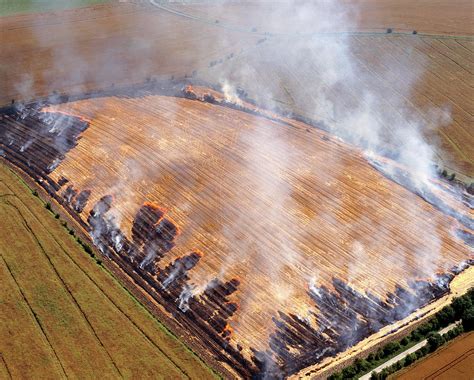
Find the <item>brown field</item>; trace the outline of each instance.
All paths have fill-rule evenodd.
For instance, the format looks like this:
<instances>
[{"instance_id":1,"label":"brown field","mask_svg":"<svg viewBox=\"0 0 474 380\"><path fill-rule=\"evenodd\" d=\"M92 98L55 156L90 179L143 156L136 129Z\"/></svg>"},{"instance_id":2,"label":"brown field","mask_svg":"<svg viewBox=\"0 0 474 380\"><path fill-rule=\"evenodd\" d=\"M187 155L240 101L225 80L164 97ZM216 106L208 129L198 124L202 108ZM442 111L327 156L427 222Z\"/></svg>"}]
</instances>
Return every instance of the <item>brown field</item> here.
<instances>
[{"instance_id":1,"label":"brown field","mask_svg":"<svg viewBox=\"0 0 474 380\"><path fill-rule=\"evenodd\" d=\"M454 7L451 2L444 0L429 1L425 0L414 2L407 0L400 0L395 2L390 0L343 0L339 3L347 8L347 12L355 19L355 25L341 25L337 31L384 31L388 28L392 28L396 31L409 32L416 30L421 33L449 35L472 35L474 31L472 25L472 2L468 0L457 1ZM192 4L169 4L168 7L193 16L212 21L218 20L221 24L234 26L250 30L255 27L258 32L282 33L301 31L299 24L288 25L278 22L278 18L283 16L279 11L278 1L244 1L229 3L221 6L203 1ZM289 15L285 10L285 17L291 17L299 11L298 7L291 7ZM317 24L302 31L307 33L320 28ZM331 13L327 17L335 17ZM318 6L316 1L312 6ZM267 15L273 14L273 19Z\"/></svg>"},{"instance_id":2,"label":"brown field","mask_svg":"<svg viewBox=\"0 0 474 380\"><path fill-rule=\"evenodd\" d=\"M353 105L364 82L377 89L378 97L383 98L382 105L396 122L402 107L418 116L425 136L436 148L436 161L448 169L469 178L474 176L472 125L473 115L472 69L473 57L472 4L468 1L458 2L455 8L445 1L402 2L347 1L350 23L342 31L375 31L389 27L405 31L415 29L422 33L467 36L447 39L442 36L408 36L362 35L333 37L330 43L338 44L342 39L351 44L354 63L363 74L358 85L347 83L327 90L326 71L313 62L301 66L300 53L287 47L297 47L301 38L294 35L268 37L265 43L256 45L264 32L290 33L294 31L271 30L282 16L270 2L259 6L252 3L212 6L208 4L173 6L180 11L200 19L196 20L170 13L148 5L124 4L109 4L40 15L21 15L0 18L3 52L0 61L5 73L0 83L0 104L7 104L13 99L30 99L57 91L70 94L105 88L115 85L139 83L152 76L169 78L195 75L211 83L217 83L226 78L245 89L251 97L274 105L334 125L334 118L318 110L322 103L320 91L328 92L324 104L337 98L340 110ZM401 90L411 79L402 71L407 67L424 73L408 98ZM437 106L451 114L452 121L444 127L438 126L439 117L431 112ZM405 96L403 104L393 103L391 99L399 97ZM218 65L209 68L209 62L220 61ZM316 24L317 32L325 29ZM212 24L215 19L220 20L219 24Z\"/></svg>"},{"instance_id":3,"label":"brown field","mask_svg":"<svg viewBox=\"0 0 474 380\"><path fill-rule=\"evenodd\" d=\"M163 268L174 259L196 250L203 252L200 262L190 273L190 283L202 287L214 277L241 279L241 285L233 299L241 306L229 323L235 332L232 339L245 347L264 348L274 327L270 319L278 310L305 316L315 307L306 291L312 278L320 285L331 287L332 277L339 277L358 290L368 290L383 298L398 285L407 286L407 280L424 277L421 252L432 252L437 256L435 267L444 270L470 257L470 249L449 233L457 223L402 187L389 181L369 165L358 150L336 140L319 131L294 122L289 126L223 107L186 99L150 95L144 97L123 99L114 97L85 100L49 107L49 111L81 116L90 121L90 127L83 133L78 145L50 176L55 180L65 176L76 190L92 189L92 193L83 215L104 195L113 194L113 213L121 229L129 236L134 216L144 201L152 201L164 207L181 232L176 241L176 246L158 265ZM287 143L260 150L261 144L280 144L282 140ZM279 199L267 198L275 195L275 188L280 189Z\"/></svg>"},{"instance_id":4,"label":"brown field","mask_svg":"<svg viewBox=\"0 0 474 380\"><path fill-rule=\"evenodd\" d=\"M192 71L200 67L207 67L210 61L239 50L247 45L253 44L258 38L254 35L229 31L220 45L214 42L217 31L214 27L194 23L155 8L123 3L114 3L49 13L0 17L0 32L2 44L2 53L0 60L2 75L0 82L0 105L7 104L13 99L22 100L48 95L55 91L63 93L81 93L121 84L141 83L147 78L154 75L167 77L191 75Z\"/></svg>"},{"instance_id":5,"label":"brown field","mask_svg":"<svg viewBox=\"0 0 474 380\"><path fill-rule=\"evenodd\" d=\"M471 380L474 372L474 333L471 332L456 339L421 361L416 363L406 370L399 374L394 375L392 379L409 380L427 379L432 380L436 379L443 380Z\"/></svg>"}]
</instances>

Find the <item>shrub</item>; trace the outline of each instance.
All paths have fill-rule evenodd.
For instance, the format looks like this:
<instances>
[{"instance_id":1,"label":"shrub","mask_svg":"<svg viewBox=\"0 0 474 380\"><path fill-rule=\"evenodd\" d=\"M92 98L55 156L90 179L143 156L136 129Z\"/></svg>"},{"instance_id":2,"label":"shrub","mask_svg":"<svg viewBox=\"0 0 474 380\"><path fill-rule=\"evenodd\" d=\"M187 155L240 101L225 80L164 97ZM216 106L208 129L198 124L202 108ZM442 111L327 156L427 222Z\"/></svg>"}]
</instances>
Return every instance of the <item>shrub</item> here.
<instances>
[{"instance_id":1,"label":"shrub","mask_svg":"<svg viewBox=\"0 0 474 380\"><path fill-rule=\"evenodd\" d=\"M435 333L429 337L428 340L429 350L432 352L436 350L439 347L445 342L444 338L438 333Z\"/></svg>"},{"instance_id":2,"label":"shrub","mask_svg":"<svg viewBox=\"0 0 474 380\"><path fill-rule=\"evenodd\" d=\"M355 376L357 372L355 368L351 365L343 369L342 374L344 379L352 378L355 377Z\"/></svg>"},{"instance_id":3,"label":"shrub","mask_svg":"<svg viewBox=\"0 0 474 380\"><path fill-rule=\"evenodd\" d=\"M405 346L409 344L409 339L406 337L404 337L400 342L401 345Z\"/></svg>"},{"instance_id":4,"label":"shrub","mask_svg":"<svg viewBox=\"0 0 474 380\"><path fill-rule=\"evenodd\" d=\"M398 350L400 349L400 344L397 342L389 342L383 349L384 358L392 354Z\"/></svg>"},{"instance_id":5,"label":"shrub","mask_svg":"<svg viewBox=\"0 0 474 380\"><path fill-rule=\"evenodd\" d=\"M74 230L70 229L69 232L70 235L73 236L75 235Z\"/></svg>"},{"instance_id":6,"label":"shrub","mask_svg":"<svg viewBox=\"0 0 474 380\"><path fill-rule=\"evenodd\" d=\"M445 327L451 323L455 320L455 313L453 308L449 305L445 307L442 310L437 313L437 318L441 327Z\"/></svg>"},{"instance_id":7,"label":"shrub","mask_svg":"<svg viewBox=\"0 0 474 380\"><path fill-rule=\"evenodd\" d=\"M474 330L474 306L471 306L471 307L465 310L462 315L462 324L463 330L467 332L470 331Z\"/></svg>"},{"instance_id":8,"label":"shrub","mask_svg":"<svg viewBox=\"0 0 474 380\"><path fill-rule=\"evenodd\" d=\"M364 372L371 366L367 360L358 358L359 359L356 359L353 365L356 369L357 373Z\"/></svg>"},{"instance_id":9,"label":"shrub","mask_svg":"<svg viewBox=\"0 0 474 380\"><path fill-rule=\"evenodd\" d=\"M102 260L98 258L97 257L96 262L98 265L102 265Z\"/></svg>"},{"instance_id":10,"label":"shrub","mask_svg":"<svg viewBox=\"0 0 474 380\"><path fill-rule=\"evenodd\" d=\"M59 219L60 217L60 216L57 212L55 215L55 219Z\"/></svg>"},{"instance_id":11,"label":"shrub","mask_svg":"<svg viewBox=\"0 0 474 380\"><path fill-rule=\"evenodd\" d=\"M452 307L454 311L455 320L461 319L463 314L465 311L473 306L472 302L469 296L467 297L458 297L454 299L452 303Z\"/></svg>"},{"instance_id":12,"label":"shrub","mask_svg":"<svg viewBox=\"0 0 474 380\"><path fill-rule=\"evenodd\" d=\"M38 194L37 190L35 190L31 193L35 196L38 196Z\"/></svg>"},{"instance_id":13,"label":"shrub","mask_svg":"<svg viewBox=\"0 0 474 380\"><path fill-rule=\"evenodd\" d=\"M404 366L406 367L412 364L417 358L415 354L413 352L405 357Z\"/></svg>"},{"instance_id":14,"label":"shrub","mask_svg":"<svg viewBox=\"0 0 474 380\"><path fill-rule=\"evenodd\" d=\"M50 203L48 201L45 205L45 208L50 211L52 211L52 208Z\"/></svg>"}]
</instances>

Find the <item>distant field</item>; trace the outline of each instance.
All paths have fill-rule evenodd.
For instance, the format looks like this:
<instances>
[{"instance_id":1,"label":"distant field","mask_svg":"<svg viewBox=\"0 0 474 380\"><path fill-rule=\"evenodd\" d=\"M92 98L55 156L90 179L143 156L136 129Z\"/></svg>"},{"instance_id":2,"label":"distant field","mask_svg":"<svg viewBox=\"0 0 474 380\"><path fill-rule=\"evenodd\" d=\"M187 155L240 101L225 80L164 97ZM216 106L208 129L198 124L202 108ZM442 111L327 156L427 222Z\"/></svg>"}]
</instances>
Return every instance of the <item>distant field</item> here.
<instances>
[{"instance_id":1,"label":"distant field","mask_svg":"<svg viewBox=\"0 0 474 380\"><path fill-rule=\"evenodd\" d=\"M0 359L0 378L62 378L66 377L85 378L95 378L99 373L105 378L184 378L209 379L215 376L204 363L173 336L139 304L133 299L107 271L88 256L60 223L29 190L12 171L0 164L0 219L2 223L0 230Z\"/></svg>"},{"instance_id":2,"label":"distant field","mask_svg":"<svg viewBox=\"0 0 474 380\"><path fill-rule=\"evenodd\" d=\"M413 380L422 379L432 380L436 379L441 380L448 380L452 379L461 380L466 380L471 379L474 372L474 333L471 332L458 338L441 349L420 362L416 363L403 373L394 376L393 379L406 380Z\"/></svg>"},{"instance_id":3,"label":"distant field","mask_svg":"<svg viewBox=\"0 0 474 380\"><path fill-rule=\"evenodd\" d=\"M75 8L110 2L114 0L51 0L47 1L43 0L2 0L0 3L0 16L11 15L20 13L43 12L55 10L61 10Z\"/></svg>"}]
</instances>

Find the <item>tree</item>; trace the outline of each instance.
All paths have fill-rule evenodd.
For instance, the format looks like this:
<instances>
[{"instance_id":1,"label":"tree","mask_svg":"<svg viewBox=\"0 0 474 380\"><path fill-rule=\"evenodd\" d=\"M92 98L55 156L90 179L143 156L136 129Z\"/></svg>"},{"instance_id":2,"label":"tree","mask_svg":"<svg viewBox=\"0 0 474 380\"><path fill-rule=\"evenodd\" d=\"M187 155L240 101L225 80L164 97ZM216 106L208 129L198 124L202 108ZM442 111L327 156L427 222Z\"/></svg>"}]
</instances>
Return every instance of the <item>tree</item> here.
<instances>
[{"instance_id":1,"label":"tree","mask_svg":"<svg viewBox=\"0 0 474 380\"><path fill-rule=\"evenodd\" d=\"M474 330L474 307L472 306L463 312L462 317L462 325L465 332Z\"/></svg>"},{"instance_id":2,"label":"tree","mask_svg":"<svg viewBox=\"0 0 474 380\"><path fill-rule=\"evenodd\" d=\"M438 333L435 333L429 337L428 340L428 344L431 352L435 351L436 349L442 345L445 341L443 337Z\"/></svg>"},{"instance_id":3,"label":"tree","mask_svg":"<svg viewBox=\"0 0 474 380\"><path fill-rule=\"evenodd\" d=\"M406 367L412 364L416 359L416 355L414 353L410 353L412 354L407 355L404 362L404 366Z\"/></svg>"},{"instance_id":4,"label":"tree","mask_svg":"<svg viewBox=\"0 0 474 380\"><path fill-rule=\"evenodd\" d=\"M400 349L400 344L397 342L390 342L383 348L383 352L385 357L390 355Z\"/></svg>"},{"instance_id":5,"label":"tree","mask_svg":"<svg viewBox=\"0 0 474 380\"><path fill-rule=\"evenodd\" d=\"M357 373L364 372L368 369L370 365L367 360L363 359L357 358L354 363L353 366L356 368L357 372Z\"/></svg>"},{"instance_id":6,"label":"tree","mask_svg":"<svg viewBox=\"0 0 474 380\"><path fill-rule=\"evenodd\" d=\"M401 342L401 345L405 346L409 343L409 339L406 337L405 337L401 340L400 344Z\"/></svg>"},{"instance_id":7,"label":"tree","mask_svg":"<svg viewBox=\"0 0 474 380\"><path fill-rule=\"evenodd\" d=\"M471 301L470 297L458 297L453 300L452 305L454 311L455 317L456 320L461 319L464 312L468 309L472 307L473 307L472 301Z\"/></svg>"},{"instance_id":8,"label":"tree","mask_svg":"<svg viewBox=\"0 0 474 380\"><path fill-rule=\"evenodd\" d=\"M455 320L455 313L453 308L449 305L445 307L442 310L437 313L437 318L441 327L443 327L448 325L451 323Z\"/></svg>"}]
</instances>

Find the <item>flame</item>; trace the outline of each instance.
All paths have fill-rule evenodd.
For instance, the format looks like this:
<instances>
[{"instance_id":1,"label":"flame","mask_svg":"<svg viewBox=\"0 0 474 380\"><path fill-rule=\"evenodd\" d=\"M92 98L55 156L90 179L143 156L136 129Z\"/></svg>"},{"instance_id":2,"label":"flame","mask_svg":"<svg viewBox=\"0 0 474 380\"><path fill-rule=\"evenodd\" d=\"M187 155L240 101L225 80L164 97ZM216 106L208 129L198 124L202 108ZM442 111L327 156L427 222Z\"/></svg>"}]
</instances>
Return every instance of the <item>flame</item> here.
<instances>
[{"instance_id":1,"label":"flame","mask_svg":"<svg viewBox=\"0 0 474 380\"><path fill-rule=\"evenodd\" d=\"M234 330L230 325L228 322L223 330L222 335L226 336L227 337L231 336L234 332Z\"/></svg>"},{"instance_id":2,"label":"flame","mask_svg":"<svg viewBox=\"0 0 474 380\"><path fill-rule=\"evenodd\" d=\"M51 106L41 109L41 112L46 113L54 113L76 118L82 121L83 122L90 124L91 120L87 118L83 115L76 113L72 110L64 111L66 110L57 110L54 106Z\"/></svg>"},{"instance_id":3,"label":"flame","mask_svg":"<svg viewBox=\"0 0 474 380\"><path fill-rule=\"evenodd\" d=\"M193 92L194 94L194 89L192 85L187 85L184 90L186 92Z\"/></svg>"},{"instance_id":4,"label":"flame","mask_svg":"<svg viewBox=\"0 0 474 380\"><path fill-rule=\"evenodd\" d=\"M193 250L193 253L200 257L201 259L204 255L204 253L202 251L198 250Z\"/></svg>"},{"instance_id":5,"label":"flame","mask_svg":"<svg viewBox=\"0 0 474 380\"><path fill-rule=\"evenodd\" d=\"M143 203L143 207L146 207L151 209L155 211L161 211L164 215L167 211L167 210L156 203L147 201Z\"/></svg>"}]
</instances>

